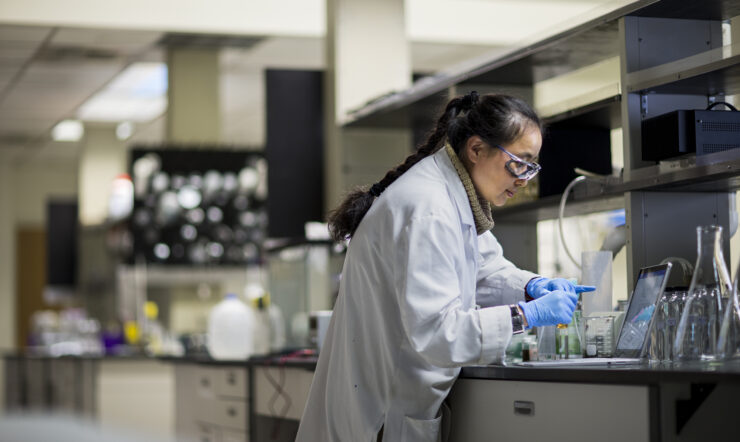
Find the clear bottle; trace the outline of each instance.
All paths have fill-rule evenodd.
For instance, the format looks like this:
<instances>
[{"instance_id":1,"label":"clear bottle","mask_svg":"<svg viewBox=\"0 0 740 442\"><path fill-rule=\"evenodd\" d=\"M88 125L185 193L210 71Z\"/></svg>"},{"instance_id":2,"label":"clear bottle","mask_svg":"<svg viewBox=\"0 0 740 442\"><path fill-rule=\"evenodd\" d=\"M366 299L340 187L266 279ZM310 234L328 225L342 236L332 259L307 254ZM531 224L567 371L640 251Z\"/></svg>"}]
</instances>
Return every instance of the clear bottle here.
<instances>
[{"instance_id":1,"label":"clear bottle","mask_svg":"<svg viewBox=\"0 0 740 442\"><path fill-rule=\"evenodd\" d=\"M738 292L738 274L736 270L736 276L733 284L733 288L728 303L724 305L725 309L723 317L717 346L720 359L731 359L740 358L740 295Z\"/></svg>"},{"instance_id":2,"label":"clear bottle","mask_svg":"<svg viewBox=\"0 0 740 442\"><path fill-rule=\"evenodd\" d=\"M697 260L686 302L678 327L674 344L674 360L682 362L687 361L710 361L717 358L717 341L722 310L722 298L728 297L731 290L731 283L721 246L722 234L722 227L712 225L697 227Z\"/></svg>"}]
</instances>

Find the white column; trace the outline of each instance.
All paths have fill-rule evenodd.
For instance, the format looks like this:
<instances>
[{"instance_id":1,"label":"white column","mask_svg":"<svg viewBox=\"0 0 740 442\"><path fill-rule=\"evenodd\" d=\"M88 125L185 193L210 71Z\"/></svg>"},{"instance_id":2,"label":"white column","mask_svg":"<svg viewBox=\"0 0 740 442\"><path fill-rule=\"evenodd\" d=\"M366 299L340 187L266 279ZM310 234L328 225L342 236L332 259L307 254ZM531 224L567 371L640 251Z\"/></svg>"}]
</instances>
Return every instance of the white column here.
<instances>
[{"instance_id":1,"label":"white column","mask_svg":"<svg viewBox=\"0 0 740 442\"><path fill-rule=\"evenodd\" d=\"M402 90L410 86L412 77L408 42L406 38L404 0L379 0L370 2L358 0L326 0L327 11L325 99L324 104L325 126L325 207L329 210L335 207L351 184L368 184L381 178L383 173L411 151L410 130L388 130L372 129L379 138L368 139L366 130L355 130L343 129L339 126L348 110L360 107L369 100L393 91ZM357 149L369 149L362 154L364 167L358 168L351 164ZM390 153L387 146L395 146Z\"/></svg>"},{"instance_id":2,"label":"white column","mask_svg":"<svg viewBox=\"0 0 740 442\"><path fill-rule=\"evenodd\" d=\"M328 17L327 22L327 45L333 49L327 52L327 63L332 65L336 73L335 84L336 119L341 121L348 110L361 106L367 101L392 91L403 90L411 85L411 73L409 45L406 39L404 5L404 0L376 0L372 1L352 0L327 0Z\"/></svg>"},{"instance_id":3,"label":"white column","mask_svg":"<svg viewBox=\"0 0 740 442\"><path fill-rule=\"evenodd\" d=\"M114 124L98 125L88 124L85 128L85 137L79 159L78 197L79 209L79 221L81 225L95 225L103 223L107 218L108 203L112 181L118 175L127 172L127 154L125 143L117 139Z\"/></svg>"},{"instance_id":4,"label":"white column","mask_svg":"<svg viewBox=\"0 0 740 442\"><path fill-rule=\"evenodd\" d=\"M194 143L215 144L219 143L221 134L219 95L219 49L171 48L168 51L168 82L167 141L174 143Z\"/></svg>"}]
</instances>

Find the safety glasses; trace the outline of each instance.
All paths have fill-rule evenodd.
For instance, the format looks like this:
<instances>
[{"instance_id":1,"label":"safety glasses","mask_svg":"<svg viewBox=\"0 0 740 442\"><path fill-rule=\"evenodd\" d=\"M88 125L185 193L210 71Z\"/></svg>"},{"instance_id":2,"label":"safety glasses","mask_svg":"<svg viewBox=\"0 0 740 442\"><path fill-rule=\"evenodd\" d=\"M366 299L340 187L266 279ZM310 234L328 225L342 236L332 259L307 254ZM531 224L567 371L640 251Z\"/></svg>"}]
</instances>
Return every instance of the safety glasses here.
<instances>
[{"instance_id":1,"label":"safety glasses","mask_svg":"<svg viewBox=\"0 0 740 442\"><path fill-rule=\"evenodd\" d=\"M508 155L511 159L505 165L508 172L516 178L525 180L529 180L535 177L541 169L540 165L534 162L528 162L523 160L505 149L499 145L494 145Z\"/></svg>"}]
</instances>

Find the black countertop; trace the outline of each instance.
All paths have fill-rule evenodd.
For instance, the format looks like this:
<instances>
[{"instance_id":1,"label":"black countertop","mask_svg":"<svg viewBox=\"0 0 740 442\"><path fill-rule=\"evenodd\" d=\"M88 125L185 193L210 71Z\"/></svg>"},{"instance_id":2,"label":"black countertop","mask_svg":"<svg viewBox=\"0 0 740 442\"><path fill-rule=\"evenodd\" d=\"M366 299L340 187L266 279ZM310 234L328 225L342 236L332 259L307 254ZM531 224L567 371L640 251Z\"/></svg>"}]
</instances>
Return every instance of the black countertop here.
<instances>
[{"instance_id":1,"label":"black countertop","mask_svg":"<svg viewBox=\"0 0 740 442\"><path fill-rule=\"evenodd\" d=\"M634 385L657 384L665 382L717 383L721 382L740 383L740 360L725 362L672 364L643 364L612 366L585 366L539 367L505 366L493 365L464 367L459 378L478 379L587 383L628 384Z\"/></svg>"},{"instance_id":2,"label":"black countertop","mask_svg":"<svg viewBox=\"0 0 740 442\"><path fill-rule=\"evenodd\" d=\"M246 367L253 366L281 366L311 370L315 369L318 358L314 353L304 351L285 354L279 354L263 356L255 356L245 360L217 360L206 355L200 356L150 356L142 354L118 355L107 355L103 356L91 355L67 356L54 357L49 355L31 354L20 352L7 352L2 356L6 359L57 360L84 360L107 361L157 361L182 364L195 364L219 366Z\"/></svg>"},{"instance_id":3,"label":"black countertop","mask_svg":"<svg viewBox=\"0 0 740 442\"><path fill-rule=\"evenodd\" d=\"M525 367L514 365L463 366L460 376L463 379L481 379L527 381L615 384L634 385L656 384L667 382L716 383L720 382L740 383L740 360L723 362L672 364L645 364L606 366ZM251 366L300 368L313 371L317 366L318 356L309 350L292 353L253 357L247 360L216 360L207 356L153 357L142 355L116 356L65 356L60 359L82 359L126 361L156 360L173 363L190 363L206 365L240 367L247 368ZM4 358L59 359L48 356L30 356L19 353L5 353Z\"/></svg>"}]
</instances>

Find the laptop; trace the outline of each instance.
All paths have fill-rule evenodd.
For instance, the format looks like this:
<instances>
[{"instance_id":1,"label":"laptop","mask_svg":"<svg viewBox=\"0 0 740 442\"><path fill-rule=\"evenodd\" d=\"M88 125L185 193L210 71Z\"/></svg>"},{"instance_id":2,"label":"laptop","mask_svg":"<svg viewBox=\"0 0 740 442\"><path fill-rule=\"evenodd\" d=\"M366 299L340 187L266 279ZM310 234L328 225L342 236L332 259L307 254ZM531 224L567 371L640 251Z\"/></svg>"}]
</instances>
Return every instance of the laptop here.
<instances>
[{"instance_id":1,"label":"laptop","mask_svg":"<svg viewBox=\"0 0 740 442\"><path fill-rule=\"evenodd\" d=\"M537 367L604 365L627 365L640 363L654 315L656 304L664 290L671 270L671 264L667 263L654 266L642 268L639 273L635 287L630 297L624 320L618 337L614 357L551 360L545 361L530 361L513 364L518 366ZM587 293L580 296L588 296Z\"/></svg>"}]
</instances>

